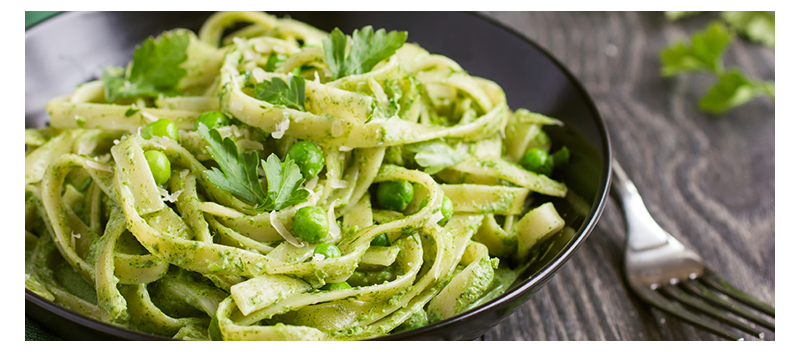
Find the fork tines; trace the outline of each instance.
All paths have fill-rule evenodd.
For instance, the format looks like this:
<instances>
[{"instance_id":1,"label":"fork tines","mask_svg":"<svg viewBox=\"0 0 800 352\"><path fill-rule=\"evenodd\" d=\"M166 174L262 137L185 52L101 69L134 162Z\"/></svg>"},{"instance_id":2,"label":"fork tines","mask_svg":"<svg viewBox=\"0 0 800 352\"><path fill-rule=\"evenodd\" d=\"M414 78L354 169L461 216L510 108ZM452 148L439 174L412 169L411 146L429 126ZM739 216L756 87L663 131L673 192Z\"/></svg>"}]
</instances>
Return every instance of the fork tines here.
<instances>
[{"instance_id":1,"label":"fork tines","mask_svg":"<svg viewBox=\"0 0 800 352\"><path fill-rule=\"evenodd\" d=\"M739 319L735 315L770 331L775 331L774 323L739 305L736 301L774 318L775 311L773 307L735 288L713 272L708 271L696 279L682 280L674 284L661 286L658 291L664 295L680 303L687 308L729 325L739 330L760 338L765 337L763 332ZM688 321L703 329L729 339L740 339L728 332L720 329L720 325L701 317L697 317L702 321ZM718 292L732 299L726 299L714 292ZM676 313L665 310L669 313Z\"/></svg>"}]
</instances>

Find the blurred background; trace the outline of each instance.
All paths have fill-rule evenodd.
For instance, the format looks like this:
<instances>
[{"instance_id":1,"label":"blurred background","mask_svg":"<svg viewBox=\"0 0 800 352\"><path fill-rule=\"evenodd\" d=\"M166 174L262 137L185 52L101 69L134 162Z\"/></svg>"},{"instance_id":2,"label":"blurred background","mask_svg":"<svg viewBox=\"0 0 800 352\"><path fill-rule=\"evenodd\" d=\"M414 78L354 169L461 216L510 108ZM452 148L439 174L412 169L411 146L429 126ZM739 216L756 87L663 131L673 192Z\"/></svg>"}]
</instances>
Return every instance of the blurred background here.
<instances>
[{"instance_id":1,"label":"blurred background","mask_svg":"<svg viewBox=\"0 0 800 352\"><path fill-rule=\"evenodd\" d=\"M743 290L770 304L775 301L775 100L768 94L756 97L723 113L715 114L700 110L699 103L719 80L715 73L707 71L681 71L670 78L662 75L662 51L681 42L688 48L694 35L703 34L716 20L733 35L719 57L726 73L738 68L754 85L775 81L774 13L766 13L741 25L743 15L708 12L693 14L669 14L662 12L490 12L485 15L519 32L537 43L563 63L581 81L595 101L609 128L614 155L637 186L649 210L659 224L688 247L694 249L708 264ZM625 224L617 205L610 200L598 225L590 237L548 284L526 305L484 336L484 340L717 340L716 336L694 329L643 304L624 287L623 263ZM732 92L730 102L750 94L748 85L736 86L725 80ZM748 38L748 31L757 38L767 38L766 42ZM770 17L773 47L769 45ZM738 25L748 29L732 34ZM774 340L774 333L767 333L765 340Z\"/></svg>"}]
</instances>

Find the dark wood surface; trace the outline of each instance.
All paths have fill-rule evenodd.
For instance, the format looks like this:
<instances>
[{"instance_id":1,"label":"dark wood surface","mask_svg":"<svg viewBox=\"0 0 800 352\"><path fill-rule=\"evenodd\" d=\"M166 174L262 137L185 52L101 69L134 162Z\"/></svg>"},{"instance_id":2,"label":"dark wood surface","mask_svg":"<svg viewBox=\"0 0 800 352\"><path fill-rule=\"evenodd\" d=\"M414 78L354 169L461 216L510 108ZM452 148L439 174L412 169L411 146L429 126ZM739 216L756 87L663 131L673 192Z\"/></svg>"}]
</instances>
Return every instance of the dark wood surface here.
<instances>
[{"instance_id":1,"label":"dark wood surface","mask_svg":"<svg viewBox=\"0 0 800 352\"><path fill-rule=\"evenodd\" d=\"M714 79L704 74L689 74L667 79L660 76L659 52L665 46L678 40L687 40L694 31L702 29L719 14L706 13L677 22L668 22L662 12L620 13L499 12L487 14L538 43L566 65L584 85L595 100L610 130L613 153L637 186L652 215L660 225L688 247L697 251L706 263L745 292L773 305L775 296L775 102L768 98L759 98L716 118L699 111L695 106ZM717 340L716 336L695 329L640 302L624 287L622 266L625 241L625 225L617 204L610 200L593 234L547 285L514 314L483 336L484 340ZM775 50L737 38L728 49L724 59L725 67L738 66L749 76L764 80L775 80ZM773 341L776 335L768 332L764 339Z\"/></svg>"}]
</instances>

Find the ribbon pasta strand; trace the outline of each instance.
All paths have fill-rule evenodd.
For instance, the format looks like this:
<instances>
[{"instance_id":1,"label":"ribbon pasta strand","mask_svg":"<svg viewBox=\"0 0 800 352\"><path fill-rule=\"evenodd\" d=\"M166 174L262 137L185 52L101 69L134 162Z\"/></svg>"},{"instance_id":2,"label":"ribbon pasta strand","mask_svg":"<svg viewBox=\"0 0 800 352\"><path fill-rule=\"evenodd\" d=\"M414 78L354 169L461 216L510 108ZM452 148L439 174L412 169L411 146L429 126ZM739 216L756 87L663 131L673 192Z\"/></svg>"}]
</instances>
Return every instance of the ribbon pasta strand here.
<instances>
[{"instance_id":1,"label":"ribbon pasta strand","mask_svg":"<svg viewBox=\"0 0 800 352\"><path fill-rule=\"evenodd\" d=\"M26 130L26 288L50 300L94 318L127 328L180 339L209 340L358 340L403 331L453 317L510 286L532 250L566 226L557 209L543 198L568 196L566 185L545 175L532 172L518 165L524 152L533 147L549 150L551 143L541 126L561 124L558 120L524 110L510 110L503 90L492 81L470 75L452 60L407 42L367 69L336 79L328 42L333 36L301 22L257 12L220 12L209 17L197 35L183 28L165 32L164 36L187 35L186 60L179 65L185 73L174 87L160 94L105 101L108 82L103 79L82 84L70 94L52 99L46 107L51 116L50 127ZM305 199L268 210L219 183L221 163L197 127L212 110L228 118L222 125L209 127L236 146L234 152L255 157L258 162L252 175L265 194L274 196L276 174L261 166L273 153L287 169L290 145L309 141L323 152L322 171L296 182ZM305 241L295 230L296 214L309 205L324 209L329 232L318 242ZM377 194L384 183L411 184L414 196L401 211L386 206ZM171 166L166 182L157 183L148 155L162 152ZM164 118L178 128L177 139L141 130ZM356 56L365 39L349 38L342 50ZM337 248L337 255L320 254L322 248ZM391 34L364 29L376 38ZM226 33L237 22L245 27ZM298 91L275 93L284 86Z\"/></svg>"}]
</instances>

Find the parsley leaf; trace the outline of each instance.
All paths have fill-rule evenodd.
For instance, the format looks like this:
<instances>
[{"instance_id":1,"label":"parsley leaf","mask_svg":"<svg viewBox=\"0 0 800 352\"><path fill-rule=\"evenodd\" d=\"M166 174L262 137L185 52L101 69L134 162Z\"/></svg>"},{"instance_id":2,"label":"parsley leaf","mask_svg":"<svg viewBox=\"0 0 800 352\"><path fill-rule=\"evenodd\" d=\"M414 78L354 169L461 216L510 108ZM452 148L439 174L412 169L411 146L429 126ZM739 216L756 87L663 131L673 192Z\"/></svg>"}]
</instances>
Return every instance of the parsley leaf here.
<instances>
[{"instance_id":1,"label":"parsley leaf","mask_svg":"<svg viewBox=\"0 0 800 352\"><path fill-rule=\"evenodd\" d=\"M447 168L457 164L465 160L464 156L444 142L440 141L428 141L424 142L406 145L405 148L410 151L416 153L414 159L420 166L425 167L424 172L431 174L435 174Z\"/></svg>"},{"instance_id":2,"label":"parsley leaf","mask_svg":"<svg viewBox=\"0 0 800 352\"><path fill-rule=\"evenodd\" d=\"M197 132L208 142L207 150L220 167L220 170L214 167L210 170L204 171L211 181L219 187L240 197L252 203L261 204L266 198L259 181L257 171L259 158L256 152L246 153L240 153L234 141L227 137L223 140L219 132L215 129L210 130L203 124L198 124Z\"/></svg>"},{"instance_id":3,"label":"parsley leaf","mask_svg":"<svg viewBox=\"0 0 800 352\"><path fill-rule=\"evenodd\" d=\"M743 104L756 97L766 95L770 95L774 97L774 83L754 81L745 76L740 70L732 69L719 76L719 81L710 88L698 105L701 110L716 114L720 114L730 109Z\"/></svg>"},{"instance_id":4,"label":"parsley leaf","mask_svg":"<svg viewBox=\"0 0 800 352\"><path fill-rule=\"evenodd\" d=\"M279 55L273 52L268 59L268 60L265 67L265 71L268 72L274 72L285 60L285 56L283 55Z\"/></svg>"},{"instance_id":5,"label":"parsley leaf","mask_svg":"<svg viewBox=\"0 0 800 352\"><path fill-rule=\"evenodd\" d=\"M256 84L253 89L256 98L263 101L276 105L281 105L301 111L306 111L304 106L305 98L305 79L296 75L292 75L288 85L280 77L273 77L271 81L263 81Z\"/></svg>"},{"instance_id":6,"label":"parsley leaf","mask_svg":"<svg viewBox=\"0 0 800 352\"><path fill-rule=\"evenodd\" d=\"M205 171L210 181L219 187L256 205L255 210L277 210L306 201L309 195L307 190L299 188L304 179L298 165L291 159L282 164L276 154L271 154L266 161L260 160L256 152L240 153L234 141L227 137L223 139L216 129L209 130L204 124L199 124L197 131L209 144L206 148L220 167ZM268 192L264 193L259 180L257 170L260 161L267 179Z\"/></svg>"},{"instance_id":7,"label":"parsley leaf","mask_svg":"<svg viewBox=\"0 0 800 352\"><path fill-rule=\"evenodd\" d=\"M124 114L125 117L130 117L134 115L140 111L140 109L137 109L129 108Z\"/></svg>"},{"instance_id":8,"label":"parsley leaf","mask_svg":"<svg viewBox=\"0 0 800 352\"><path fill-rule=\"evenodd\" d=\"M764 11L725 11L720 15L729 25L729 26L753 41L760 42L769 47L775 48L775 18L772 13Z\"/></svg>"},{"instance_id":9,"label":"parsley leaf","mask_svg":"<svg viewBox=\"0 0 800 352\"><path fill-rule=\"evenodd\" d=\"M662 50L661 55L662 67L661 71L663 76L672 76L685 71L707 71L718 73L722 71L722 55L733 38L733 34L728 32L727 28L722 24L718 22L712 22L705 31L694 34L691 40L691 45L689 46L682 42L679 42Z\"/></svg>"},{"instance_id":10,"label":"parsley leaf","mask_svg":"<svg viewBox=\"0 0 800 352\"><path fill-rule=\"evenodd\" d=\"M392 31L387 33L383 28L373 32L372 26L366 26L359 30L355 30L352 36L353 42L349 52L345 58L345 51L347 44L347 39L341 30L335 28L328 37L323 40L323 46L325 54L325 59L332 72L334 80L347 76L361 74L368 72L381 61L392 56L405 42L407 38L407 32Z\"/></svg>"},{"instance_id":11,"label":"parsley leaf","mask_svg":"<svg viewBox=\"0 0 800 352\"><path fill-rule=\"evenodd\" d=\"M130 70L126 75L122 69L112 67L104 71L103 76L105 83L105 94L107 102L112 102L120 98L128 98L140 96L158 97L159 94L170 95L177 95L175 88L182 77L186 75L186 70L179 65L188 59L186 51L190 43L189 33L182 33L167 33L156 40L151 37L144 41L141 46L137 47L134 54Z\"/></svg>"},{"instance_id":12,"label":"parsley leaf","mask_svg":"<svg viewBox=\"0 0 800 352\"><path fill-rule=\"evenodd\" d=\"M346 72L347 70L345 56L345 52L347 41L346 37L339 28L334 28L329 37L323 40L323 45L326 63L327 63L332 73L334 80L338 79L347 75Z\"/></svg>"},{"instance_id":13,"label":"parsley leaf","mask_svg":"<svg viewBox=\"0 0 800 352\"><path fill-rule=\"evenodd\" d=\"M304 180L303 176L298 165L291 158L282 164L279 159L275 154L271 154L266 161L261 160L261 164L267 178L268 188L267 199L257 208L260 210L265 210L269 211L282 209L289 206L301 203L306 201L309 195L308 191L299 187Z\"/></svg>"}]
</instances>

